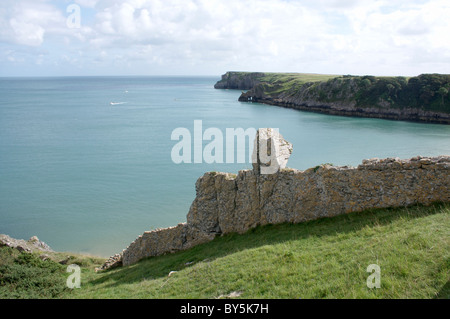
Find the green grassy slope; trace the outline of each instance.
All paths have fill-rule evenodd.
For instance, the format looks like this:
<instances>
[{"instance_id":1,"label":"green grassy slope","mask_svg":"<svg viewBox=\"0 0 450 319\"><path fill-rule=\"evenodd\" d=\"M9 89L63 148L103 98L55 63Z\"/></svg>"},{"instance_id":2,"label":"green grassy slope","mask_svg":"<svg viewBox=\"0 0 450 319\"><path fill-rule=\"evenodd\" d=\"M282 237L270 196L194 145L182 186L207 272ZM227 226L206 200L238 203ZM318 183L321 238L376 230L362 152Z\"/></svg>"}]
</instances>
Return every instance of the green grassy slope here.
<instances>
[{"instance_id":1,"label":"green grassy slope","mask_svg":"<svg viewBox=\"0 0 450 319\"><path fill-rule=\"evenodd\" d=\"M63 298L72 292L66 285L67 278L70 274L66 272L67 265L72 264L78 264L82 269L83 273L88 273L93 269L93 266L104 262L103 258L98 257L74 254L58 253L46 253L42 254L36 253L22 253L15 249L8 247L0 247L0 299L42 299Z\"/></svg>"},{"instance_id":2,"label":"green grassy slope","mask_svg":"<svg viewBox=\"0 0 450 319\"><path fill-rule=\"evenodd\" d=\"M259 227L242 235L233 234L220 237L209 243L178 253L146 259L132 266L119 268L99 273L94 272L95 263L92 258L73 260L82 265L82 285L80 289L70 290L62 287L54 296L45 292L45 296L58 298L219 298L233 294L239 298L436 298L450 298L449 278L450 264L449 240L450 236L450 204L426 207L374 210L318 220L300 224L284 224ZM368 276L367 267L372 264L380 265L381 272L381 288L369 289L366 284ZM6 272L4 263L0 268L0 290L2 298L8 297L8 289L15 288L9 283L5 283L5 273L17 271L9 268ZM10 297L30 297L22 288L17 294L10 291ZM51 278L52 285L45 284L40 287L45 291L50 291L53 284L59 280ZM67 274L56 272L64 285ZM14 264L12 257L7 264Z\"/></svg>"},{"instance_id":3,"label":"green grassy slope","mask_svg":"<svg viewBox=\"0 0 450 319\"><path fill-rule=\"evenodd\" d=\"M339 77L340 76L334 75L315 74L299 73L265 73L265 76L261 77L260 81L268 85L266 87L271 94L276 95L280 93L295 90L300 87L308 83L319 82L325 82L332 79Z\"/></svg>"}]
</instances>

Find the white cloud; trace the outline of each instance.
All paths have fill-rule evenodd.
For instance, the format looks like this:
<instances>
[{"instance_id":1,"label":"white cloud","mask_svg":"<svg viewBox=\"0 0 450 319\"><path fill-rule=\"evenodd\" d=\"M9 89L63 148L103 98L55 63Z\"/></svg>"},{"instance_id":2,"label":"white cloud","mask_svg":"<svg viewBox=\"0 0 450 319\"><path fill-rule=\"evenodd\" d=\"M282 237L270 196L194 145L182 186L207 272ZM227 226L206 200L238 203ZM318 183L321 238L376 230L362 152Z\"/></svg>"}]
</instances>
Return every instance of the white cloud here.
<instances>
[{"instance_id":1,"label":"white cloud","mask_svg":"<svg viewBox=\"0 0 450 319\"><path fill-rule=\"evenodd\" d=\"M158 54L169 63L182 59L191 62L195 59L199 65L214 59L222 59L240 60L245 63L282 56L296 59L306 51L320 47L319 43L326 38L326 21L317 13L309 11L296 2L283 2L270 0L245 2L232 0L226 2L209 0L171 1L169 6L166 1L131 1L116 3L104 7L97 15L97 36L91 40L91 44L104 48L130 46L138 51L140 46L153 45L152 54Z\"/></svg>"},{"instance_id":2,"label":"white cloud","mask_svg":"<svg viewBox=\"0 0 450 319\"><path fill-rule=\"evenodd\" d=\"M1 28L0 35L0 40L27 46L39 46L43 44L45 34L48 29L61 28L62 24L65 20L61 12L51 5L43 1L17 1L3 0L0 5L0 24Z\"/></svg>"},{"instance_id":3,"label":"white cloud","mask_svg":"<svg viewBox=\"0 0 450 319\"><path fill-rule=\"evenodd\" d=\"M412 75L425 72L450 73L449 57L450 45L446 38L450 31L450 5L447 0L412 1L408 0L389 1L323 0L292 1L282 0L126 0L74 0L81 6L82 24L80 29L68 29L65 24L67 14L58 1L13 1L7 0L0 3L0 42L19 45L47 48L53 56L85 66L106 67L113 65L117 71L140 73L149 70L161 70L174 73L190 72L195 69L200 73L220 73L230 69L274 71L368 74L399 74ZM117 67L121 63L126 64L123 70ZM80 58L79 51L87 53ZM38 59L44 65L46 59Z\"/></svg>"},{"instance_id":4,"label":"white cloud","mask_svg":"<svg viewBox=\"0 0 450 319\"><path fill-rule=\"evenodd\" d=\"M76 0L73 2L81 6L89 8L95 8L95 7L99 1L100 0Z\"/></svg>"}]
</instances>

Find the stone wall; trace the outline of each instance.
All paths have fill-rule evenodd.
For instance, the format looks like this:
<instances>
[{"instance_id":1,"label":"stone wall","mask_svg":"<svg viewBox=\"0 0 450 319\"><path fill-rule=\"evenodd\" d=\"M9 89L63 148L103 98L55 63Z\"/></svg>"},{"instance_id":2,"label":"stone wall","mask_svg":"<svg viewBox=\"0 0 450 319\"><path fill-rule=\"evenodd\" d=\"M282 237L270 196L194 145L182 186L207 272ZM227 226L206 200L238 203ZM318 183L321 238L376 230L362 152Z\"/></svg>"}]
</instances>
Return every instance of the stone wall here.
<instances>
[{"instance_id":1,"label":"stone wall","mask_svg":"<svg viewBox=\"0 0 450 319\"><path fill-rule=\"evenodd\" d=\"M375 208L398 207L416 204L429 204L433 202L450 202L450 156L430 157L417 157L407 160L396 158L364 160L358 167L339 167L323 165L303 171L286 168L270 175L260 175L256 169L241 171L237 174L209 172L196 181L196 197L187 216L187 222L171 228L146 232L130 245L122 254L123 265L130 265L145 257L156 256L189 248L214 239L217 235L236 232L241 233L259 225L288 222L297 223L324 217L328 217Z\"/></svg>"}]
</instances>

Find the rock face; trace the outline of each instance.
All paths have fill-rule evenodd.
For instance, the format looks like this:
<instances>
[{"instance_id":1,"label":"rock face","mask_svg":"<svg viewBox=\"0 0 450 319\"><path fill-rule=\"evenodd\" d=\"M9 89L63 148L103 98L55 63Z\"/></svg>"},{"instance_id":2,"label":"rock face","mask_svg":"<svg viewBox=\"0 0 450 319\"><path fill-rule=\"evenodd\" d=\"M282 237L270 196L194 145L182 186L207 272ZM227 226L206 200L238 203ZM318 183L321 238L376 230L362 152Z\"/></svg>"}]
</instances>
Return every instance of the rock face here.
<instances>
[{"instance_id":1,"label":"rock face","mask_svg":"<svg viewBox=\"0 0 450 319\"><path fill-rule=\"evenodd\" d=\"M269 96L262 90L260 86L256 86L254 89L244 93L239 97L239 101L244 102L250 102L261 103L284 107L304 111L321 113L331 115L335 115L355 117L375 118L393 120L400 120L418 122L444 124L450 124L450 114L441 112L427 111L415 108L404 108L406 109L392 108L382 109L378 107L366 107L362 108L356 106L354 101L347 101L325 102L312 98L300 95L300 93L296 96L290 96L287 94L281 94L278 96Z\"/></svg>"},{"instance_id":2,"label":"rock face","mask_svg":"<svg viewBox=\"0 0 450 319\"><path fill-rule=\"evenodd\" d=\"M54 252L47 244L41 241L35 236L31 237L28 241L21 239L16 239L12 238L8 235L0 234L0 247L3 246L11 247L23 252Z\"/></svg>"},{"instance_id":3,"label":"rock face","mask_svg":"<svg viewBox=\"0 0 450 319\"><path fill-rule=\"evenodd\" d=\"M256 173L265 175L269 174L273 174L278 172L286 167L289 158L293 150L292 144L285 140L279 132L271 128L258 129L255 139L252 157L253 169Z\"/></svg>"},{"instance_id":4,"label":"rock face","mask_svg":"<svg viewBox=\"0 0 450 319\"><path fill-rule=\"evenodd\" d=\"M403 160L396 158L364 160L358 167L339 167L328 165L322 165L303 171L286 168L281 168L272 174L261 174L260 169L244 170L237 174L210 172L199 178L196 183L196 197L191 206L185 222L174 227L146 232L140 236L126 249L113 259L114 263L121 263L125 266L133 264L145 257L156 256L190 248L196 245L210 241L218 235L230 233L243 233L257 225L274 224L288 222L295 223L375 208L402 207L415 204L430 204L434 202L450 202L450 156L428 157L419 157ZM280 136L265 129L261 135L266 134L285 142L284 150L286 155L292 151L292 146Z\"/></svg>"},{"instance_id":5,"label":"rock face","mask_svg":"<svg viewBox=\"0 0 450 319\"><path fill-rule=\"evenodd\" d=\"M256 84L260 83L259 79L265 75L264 73L256 72L252 73L244 72L226 72L222 77L220 81L216 83L214 87L217 89L232 89L249 90L255 86Z\"/></svg>"}]
</instances>

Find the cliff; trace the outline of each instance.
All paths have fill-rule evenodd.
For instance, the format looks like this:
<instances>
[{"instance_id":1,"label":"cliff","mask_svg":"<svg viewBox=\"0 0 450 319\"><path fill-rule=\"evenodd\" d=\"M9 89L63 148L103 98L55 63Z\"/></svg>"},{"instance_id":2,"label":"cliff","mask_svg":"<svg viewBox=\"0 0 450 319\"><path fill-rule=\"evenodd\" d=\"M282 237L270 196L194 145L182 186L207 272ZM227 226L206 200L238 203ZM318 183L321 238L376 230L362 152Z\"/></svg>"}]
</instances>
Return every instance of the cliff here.
<instances>
[{"instance_id":1,"label":"cliff","mask_svg":"<svg viewBox=\"0 0 450 319\"><path fill-rule=\"evenodd\" d=\"M122 254L114 256L102 269L105 269L116 261L126 266L135 263L144 257L156 256L190 248L196 245L210 241L219 235L230 233L242 233L259 225L285 223L296 223L375 208L402 207L417 204L430 204L434 202L450 202L450 156L431 157L419 157L403 160L396 158L364 160L358 167L339 167L328 165L322 165L303 171L280 167L274 174L261 174L262 163L257 162L251 170L241 171L237 174L210 172L199 178L196 183L196 197L189 210L186 223L182 223L174 227L146 232L140 236L124 250ZM285 150L291 150L291 144L285 143ZM281 150L280 154L290 153ZM284 163L288 162L284 154Z\"/></svg>"},{"instance_id":2,"label":"cliff","mask_svg":"<svg viewBox=\"0 0 450 319\"><path fill-rule=\"evenodd\" d=\"M239 101L246 102L256 102L309 111L338 115L364 117L446 124L450 124L450 75L440 74L423 74L416 77L407 78L403 77L346 76L335 76L300 74L267 73L262 76L255 77L256 84L250 89L239 97ZM218 88L227 87L227 78L234 84L234 73L229 71L215 87ZM239 76L247 78L247 83L251 83L252 73L243 74L239 71Z\"/></svg>"},{"instance_id":3,"label":"cliff","mask_svg":"<svg viewBox=\"0 0 450 319\"><path fill-rule=\"evenodd\" d=\"M255 86L260 83L260 79L266 75L263 73L257 72L253 73L249 72L228 72L223 75L222 76L221 80L216 83L214 87L217 89L231 89L250 90Z\"/></svg>"}]
</instances>

